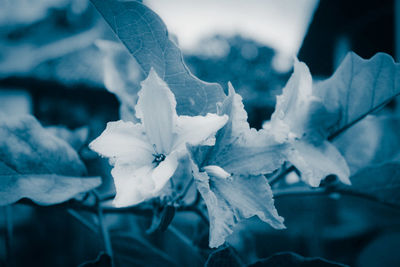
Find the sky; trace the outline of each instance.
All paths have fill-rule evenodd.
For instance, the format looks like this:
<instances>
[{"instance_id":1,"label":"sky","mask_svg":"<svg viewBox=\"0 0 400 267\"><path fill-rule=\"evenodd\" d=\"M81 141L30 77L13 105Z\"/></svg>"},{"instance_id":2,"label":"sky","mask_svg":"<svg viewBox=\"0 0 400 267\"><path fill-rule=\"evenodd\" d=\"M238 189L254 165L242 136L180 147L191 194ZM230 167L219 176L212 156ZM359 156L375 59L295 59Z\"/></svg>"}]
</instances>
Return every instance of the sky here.
<instances>
[{"instance_id":1,"label":"sky","mask_svg":"<svg viewBox=\"0 0 400 267\"><path fill-rule=\"evenodd\" d=\"M318 4L318 0L144 0L155 12L159 14L166 24L170 32L174 33L178 38L180 47L185 51L196 51L198 43L200 39L210 37L216 34L220 34L228 36L239 34L244 37L253 39L276 50L278 54L278 59L291 58L298 53L299 50L314 11Z\"/></svg>"}]
</instances>

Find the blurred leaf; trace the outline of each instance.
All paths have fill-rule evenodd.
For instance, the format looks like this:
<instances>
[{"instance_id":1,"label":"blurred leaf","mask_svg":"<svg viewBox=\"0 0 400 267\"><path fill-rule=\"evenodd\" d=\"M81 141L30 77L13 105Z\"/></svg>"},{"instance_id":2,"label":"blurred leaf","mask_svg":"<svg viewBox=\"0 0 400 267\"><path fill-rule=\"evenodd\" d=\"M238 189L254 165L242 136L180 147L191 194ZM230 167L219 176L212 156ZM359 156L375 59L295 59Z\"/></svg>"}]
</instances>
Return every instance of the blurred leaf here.
<instances>
[{"instance_id":1,"label":"blurred leaf","mask_svg":"<svg viewBox=\"0 0 400 267\"><path fill-rule=\"evenodd\" d=\"M89 132L89 128L87 127L81 127L77 129L73 130L69 130L67 127L63 126L51 126L45 128L53 135L65 141L73 148L78 151L81 149L86 142L88 138Z\"/></svg>"},{"instance_id":2,"label":"blurred leaf","mask_svg":"<svg viewBox=\"0 0 400 267\"><path fill-rule=\"evenodd\" d=\"M206 267L237 267L244 266L236 251L232 248L232 247L228 246L227 247L223 247L216 250L211 253L206 263L205 264Z\"/></svg>"},{"instance_id":3,"label":"blurred leaf","mask_svg":"<svg viewBox=\"0 0 400 267\"><path fill-rule=\"evenodd\" d=\"M121 2L109 0L92 0L92 2L100 12L111 27L140 65L143 72L147 76L152 66L161 78L167 83L175 95L177 102L177 112L181 115L204 115L209 112L216 113L216 103L222 101L225 96L220 85L207 83L201 81L192 75L184 63L182 57L181 51L177 46L169 37L166 26L158 15L144 5L138 2Z\"/></svg>"},{"instance_id":4,"label":"blurred leaf","mask_svg":"<svg viewBox=\"0 0 400 267\"><path fill-rule=\"evenodd\" d=\"M134 115L135 113L135 106L138 98L137 94L140 88L140 81L144 80L144 75L135 59L131 56L122 43L103 40L99 40L95 43L104 54L103 59L103 74L104 84L107 89L108 90L116 95L121 104L120 109L120 118L125 121L137 121L137 119Z\"/></svg>"},{"instance_id":5,"label":"blurred leaf","mask_svg":"<svg viewBox=\"0 0 400 267\"><path fill-rule=\"evenodd\" d=\"M321 98L328 112L332 113L336 117L325 123L325 129L331 135L341 131L388 102L400 93L400 67L389 55L382 53L378 53L370 59L366 60L358 56L354 53L349 53L345 58L331 78L316 84L314 90L315 95Z\"/></svg>"},{"instance_id":6,"label":"blurred leaf","mask_svg":"<svg viewBox=\"0 0 400 267\"><path fill-rule=\"evenodd\" d=\"M77 194L83 192L90 190L101 184L101 178L91 178L75 177L84 175L86 172L86 168L75 151L64 141L52 135L45 129L40 124L36 119L30 116L25 117L8 119L4 117L0 117L0 205L4 205L12 203L22 198L27 197L40 204L52 204L61 202L73 197Z\"/></svg>"},{"instance_id":7,"label":"blurred leaf","mask_svg":"<svg viewBox=\"0 0 400 267\"><path fill-rule=\"evenodd\" d=\"M345 158L353 175L363 168L370 166L375 166L380 164L399 160L400 152L400 139L398 138L398 134L400 127L400 118L396 116L376 116L370 115L346 131L335 139L334 142Z\"/></svg>"},{"instance_id":8,"label":"blurred leaf","mask_svg":"<svg viewBox=\"0 0 400 267\"><path fill-rule=\"evenodd\" d=\"M329 267L345 267L346 265L329 261L321 258L308 258L304 257L292 252L285 252L283 253L278 253L271 256L265 259L260 260L254 263L249 265L249 267L307 267L320 267L324 266Z\"/></svg>"},{"instance_id":9,"label":"blurred leaf","mask_svg":"<svg viewBox=\"0 0 400 267\"><path fill-rule=\"evenodd\" d=\"M123 266L180 266L177 262L162 251L158 249L152 245L147 241L143 239L140 240L132 236L121 234L113 234L111 237L114 254L114 259L116 267Z\"/></svg>"},{"instance_id":10,"label":"blurred leaf","mask_svg":"<svg viewBox=\"0 0 400 267\"><path fill-rule=\"evenodd\" d=\"M6 205L11 204L23 198L28 198L41 205L50 205L60 203L76 196L77 194L89 191L97 187L101 184L101 177L74 177L51 174L47 174L33 175L35 174L22 175L18 174L14 175L6 174L8 175L0 175L0 205ZM8 171L0 161L0 172Z\"/></svg>"},{"instance_id":11,"label":"blurred leaf","mask_svg":"<svg viewBox=\"0 0 400 267\"><path fill-rule=\"evenodd\" d=\"M74 149L69 146L66 142L54 136L41 126L39 122L32 116L26 116L19 118L10 118L0 117L0 162L4 165L1 169L1 175L14 174L55 174L69 176L81 176L87 172L85 166Z\"/></svg>"},{"instance_id":12,"label":"blurred leaf","mask_svg":"<svg viewBox=\"0 0 400 267\"><path fill-rule=\"evenodd\" d=\"M92 261L88 261L81 264L77 267L112 267L112 261L111 257L107 254L103 252L101 252L96 259Z\"/></svg>"},{"instance_id":13,"label":"blurred leaf","mask_svg":"<svg viewBox=\"0 0 400 267\"><path fill-rule=\"evenodd\" d=\"M374 200L384 203L394 205L400 207L400 178L400 163L386 163L378 166L368 167L361 170L351 177L352 185L345 187L343 186L344 190L348 190L350 194L361 194Z\"/></svg>"}]
</instances>

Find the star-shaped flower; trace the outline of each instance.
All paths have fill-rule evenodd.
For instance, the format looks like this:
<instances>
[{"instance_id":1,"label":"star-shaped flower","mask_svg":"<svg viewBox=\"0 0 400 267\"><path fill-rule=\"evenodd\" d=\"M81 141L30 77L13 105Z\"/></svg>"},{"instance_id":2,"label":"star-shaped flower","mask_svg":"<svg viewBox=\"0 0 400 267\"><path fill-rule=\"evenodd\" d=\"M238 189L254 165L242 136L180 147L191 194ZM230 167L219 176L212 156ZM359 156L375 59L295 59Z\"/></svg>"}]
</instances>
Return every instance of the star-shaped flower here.
<instances>
[{"instance_id":1,"label":"star-shaped flower","mask_svg":"<svg viewBox=\"0 0 400 267\"><path fill-rule=\"evenodd\" d=\"M244 108L241 96L237 94L231 84L229 84L229 95L218 107L218 114L225 114L229 116L228 122L216 135L216 142L214 146L188 146L191 153L192 169L197 188L206 203L210 220L210 247L220 247L229 235L233 233L236 224L240 221L257 215L261 220L268 223L275 229L284 229L283 218L279 216L274 204L271 188L263 174L271 173L282 165L284 161L283 152L287 149L287 144L281 144L274 140L274 136L265 130L258 131L250 127L247 121L247 114Z\"/></svg>"},{"instance_id":2,"label":"star-shaped flower","mask_svg":"<svg viewBox=\"0 0 400 267\"><path fill-rule=\"evenodd\" d=\"M187 153L186 144L196 145L205 144L211 145L215 142L214 134L228 121L228 116L219 116L215 114L208 114L204 116L178 116L176 112L176 101L174 95L163 80L152 69L146 79L142 83L136 108L136 116L142 123L126 122L122 120L108 123L106 128L102 134L90 144L90 148L101 155L110 159L110 163L114 166L111 173L114 179L116 194L114 205L120 207L134 205L151 198L159 196L162 189L173 175L179 164L179 160Z\"/></svg>"},{"instance_id":3,"label":"star-shaped flower","mask_svg":"<svg viewBox=\"0 0 400 267\"><path fill-rule=\"evenodd\" d=\"M326 140L328 136L327 125L334 119L322 100L314 91L312 77L306 64L295 59L294 68L294 72L285 86L281 95L277 97L277 101L275 109L270 121L266 122L262 127L273 134L277 142L288 145L289 149L285 150L286 157L301 173L302 179L311 186L318 187L322 179L331 174L336 175L340 181L346 184L350 184L349 176L350 172L345 160L335 146Z\"/></svg>"}]
</instances>

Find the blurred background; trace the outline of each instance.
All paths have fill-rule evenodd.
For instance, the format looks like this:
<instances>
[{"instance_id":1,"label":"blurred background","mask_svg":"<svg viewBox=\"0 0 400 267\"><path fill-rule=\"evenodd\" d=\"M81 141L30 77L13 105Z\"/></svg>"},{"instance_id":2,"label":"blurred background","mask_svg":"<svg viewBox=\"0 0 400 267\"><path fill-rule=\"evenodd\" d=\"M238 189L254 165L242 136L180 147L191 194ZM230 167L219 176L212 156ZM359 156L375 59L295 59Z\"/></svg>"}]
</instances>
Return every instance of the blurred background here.
<instances>
[{"instance_id":1,"label":"blurred background","mask_svg":"<svg viewBox=\"0 0 400 267\"><path fill-rule=\"evenodd\" d=\"M274 111L275 99L290 76L294 56L308 65L315 80L329 78L349 50L366 59L378 52L388 53L398 61L400 57L400 1L392 0L381 1L365 0L344 1L312 0L246 0L197 1L180 0L160 1L143 1L159 14L184 53L184 60L194 75L207 82L219 82L226 90L229 80L243 97L251 126L259 129ZM104 128L106 122L119 119L119 102L115 96L107 91L104 80L106 67L105 63L110 51L97 43L99 39L118 42L111 30L88 0L0 0L0 112L13 116L32 113L45 126L60 125L71 131L85 127L88 131L88 140L94 139ZM279 251L294 251L304 256L319 256L354 266L382 266L400 262L397 251L400 246L400 217L397 211L380 205L348 197L328 198L314 196L277 198L276 203L279 212L285 219L288 230L276 231L254 219L240 225L238 233L231 237L230 242L246 263ZM94 259L101 248L99 239L65 212L49 208L37 209L16 205L14 209L15 227L14 254L22 257L16 257L16 266L23 266L31 261L40 266L74 266L88 259ZM145 238L154 248L148 248L139 242L135 251L138 259L150 256L143 251L142 247L163 251L165 257L175 258L183 252L181 241L164 241L177 239L173 232ZM197 218L184 213L174 218L173 225L182 228L191 238L196 233L200 246L207 247L207 228L194 226L200 224ZM112 58L126 76L121 79L124 84L129 84L138 70L133 61L121 56ZM99 171L98 158L83 147L80 152L87 164L91 175L104 175L110 172L107 163ZM133 219L139 226L150 222L128 214L124 219L114 215L108 218L110 225L128 227L134 237L139 231L128 226ZM126 249L133 246L125 241L116 245ZM397 114L396 102L390 104L390 112ZM189 251L188 256L179 263L184 264L191 260ZM5 220L0 220L0 229L4 229ZM171 242L178 242L176 246L170 246Z\"/></svg>"}]
</instances>

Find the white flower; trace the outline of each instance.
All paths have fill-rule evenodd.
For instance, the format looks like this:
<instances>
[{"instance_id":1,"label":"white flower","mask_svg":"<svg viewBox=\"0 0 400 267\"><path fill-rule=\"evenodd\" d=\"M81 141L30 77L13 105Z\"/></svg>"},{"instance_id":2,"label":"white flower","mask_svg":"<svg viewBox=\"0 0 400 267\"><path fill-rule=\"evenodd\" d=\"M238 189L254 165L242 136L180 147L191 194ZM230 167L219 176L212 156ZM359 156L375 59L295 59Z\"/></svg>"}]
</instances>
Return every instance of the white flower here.
<instances>
[{"instance_id":1,"label":"white flower","mask_svg":"<svg viewBox=\"0 0 400 267\"><path fill-rule=\"evenodd\" d=\"M193 145L205 144L212 145L214 141L214 135L228 121L228 116L219 116L215 114L208 114L204 116L178 116L176 112L176 101L174 95L163 80L162 81L152 68L147 79L142 82L138 102L135 108L137 117L142 123L125 122L123 121L109 122L104 132L90 144L90 148L105 157L109 158L111 163L114 167L111 173L114 179L116 194L114 205L120 207L134 205L151 198L159 196L160 191L173 175L179 163L179 159L187 153L186 143Z\"/></svg>"}]
</instances>

